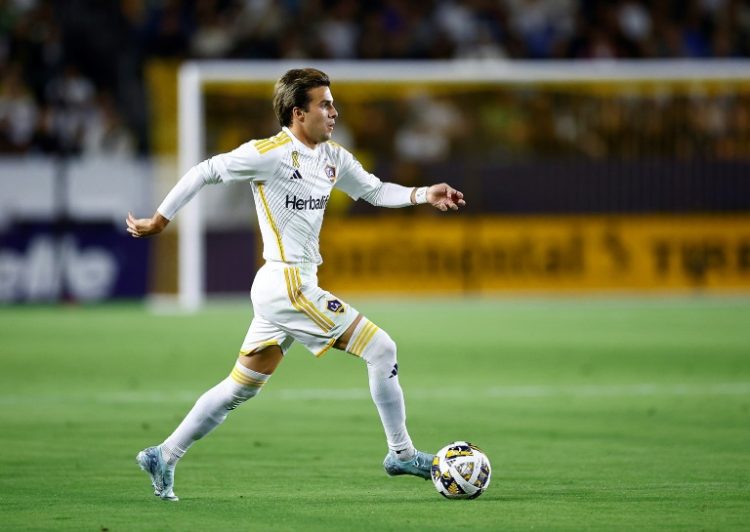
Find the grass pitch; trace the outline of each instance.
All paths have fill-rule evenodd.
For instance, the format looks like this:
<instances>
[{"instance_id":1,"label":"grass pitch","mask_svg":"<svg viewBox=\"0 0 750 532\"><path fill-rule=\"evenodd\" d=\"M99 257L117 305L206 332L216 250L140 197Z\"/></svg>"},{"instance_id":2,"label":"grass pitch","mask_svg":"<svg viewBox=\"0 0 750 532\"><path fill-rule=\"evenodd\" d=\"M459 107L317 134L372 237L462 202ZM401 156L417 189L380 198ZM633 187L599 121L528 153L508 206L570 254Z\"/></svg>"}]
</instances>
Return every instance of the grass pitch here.
<instances>
[{"instance_id":1,"label":"grass pitch","mask_svg":"<svg viewBox=\"0 0 750 532\"><path fill-rule=\"evenodd\" d=\"M218 430L194 446L176 470L177 504L156 499L133 458L139 449L160 441L175 427L200 393L228 374L250 318L250 305L213 307L195 316L156 315L139 306L0 308L0 527L4 530L510 530L528 529L557 530L746 530L750 521L750 299L694 299L599 301L511 301L461 300L383 303L351 300L359 308L398 342L401 379L406 395L410 432L419 448L434 451L452 440L467 439L484 448L493 464L492 485L475 501L447 501L426 480L387 477L380 466L385 450L382 430L368 392L363 362L333 350L318 361L296 345L261 394L231 415Z\"/></svg>"}]
</instances>

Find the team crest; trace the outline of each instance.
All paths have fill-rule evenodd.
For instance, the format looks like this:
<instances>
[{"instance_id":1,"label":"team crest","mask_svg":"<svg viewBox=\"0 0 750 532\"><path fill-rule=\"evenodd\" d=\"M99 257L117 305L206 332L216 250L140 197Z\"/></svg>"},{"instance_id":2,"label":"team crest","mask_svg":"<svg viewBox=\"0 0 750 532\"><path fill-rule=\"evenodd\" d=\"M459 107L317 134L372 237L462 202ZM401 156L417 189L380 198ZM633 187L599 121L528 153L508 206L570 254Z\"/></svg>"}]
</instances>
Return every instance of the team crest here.
<instances>
[{"instance_id":1,"label":"team crest","mask_svg":"<svg viewBox=\"0 0 750 532\"><path fill-rule=\"evenodd\" d=\"M332 165L328 164L325 167L325 173L331 182L334 182L336 179L336 167Z\"/></svg>"},{"instance_id":2,"label":"team crest","mask_svg":"<svg viewBox=\"0 0 750 532\"><path fill-rule=\"evenodd\" d=\"M327 301L327 309L332 312L337 313L343 313L344 311L344 305L338 300L335 299Z\"/></svg>"}]
</instances>

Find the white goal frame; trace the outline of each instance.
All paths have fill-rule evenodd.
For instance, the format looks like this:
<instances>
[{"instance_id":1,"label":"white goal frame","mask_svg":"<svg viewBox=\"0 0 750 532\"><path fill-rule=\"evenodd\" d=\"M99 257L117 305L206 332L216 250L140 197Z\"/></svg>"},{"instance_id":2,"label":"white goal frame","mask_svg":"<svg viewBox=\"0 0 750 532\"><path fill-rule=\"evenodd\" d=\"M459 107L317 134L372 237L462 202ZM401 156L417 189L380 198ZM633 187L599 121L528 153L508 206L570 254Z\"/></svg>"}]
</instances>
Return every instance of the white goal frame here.
<instances>
[{"instance_id":1,"label":"white goal frame","mask_svg":"<svg viewBox=\"0 0 750 532\"><path fill-rule=\"evenodd\" d=\"M541 82L567 83L619 81L669 81L750 81L750 60L732 60L626 60L518 61L496 60L400 61L188 61L180 66L178 80L178 167L181 176L205 157L202 85L209 82L275 81L287 70L293 68L315 67L327 73L333 81L396 82L434 82L445 83L488 82L502 85ZM201 198L199 193L181 210L178 226L178 304L184 311L197 311L205 302L205 267L204 224Z\"/></svg>"}]
</instances>

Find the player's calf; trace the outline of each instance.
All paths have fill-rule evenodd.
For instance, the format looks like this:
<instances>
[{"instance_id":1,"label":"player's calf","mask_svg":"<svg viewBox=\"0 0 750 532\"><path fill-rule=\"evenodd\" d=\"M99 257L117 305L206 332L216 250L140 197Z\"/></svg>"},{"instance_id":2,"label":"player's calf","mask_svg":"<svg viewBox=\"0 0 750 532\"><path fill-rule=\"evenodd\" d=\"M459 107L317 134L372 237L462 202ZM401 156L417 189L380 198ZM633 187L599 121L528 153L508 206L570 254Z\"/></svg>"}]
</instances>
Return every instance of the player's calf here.
<instances>
[{"instance_id":1,"label":"player's calf","mask_svg":"<svg viewBox=\"0 0 750 532\"><path fill-rule=\"evenodd\" d=\"M413 459L417 452L413 445L405 424L406 417L403 394L398 377L397 347L391 337L384 331L365 318L363 318L354 331L347 347L347 351L365 360L367 364L371 395L380 415L390 450L400 461Z\"/></svg>"},{"instance_id":2,"label":"player's calf","mask_svg":"<svg viewBox=\"0 0 750 532\"><path fill-rule=\"evenodd\" d=\"M249 399L257 395L270 376L250 370L237 362L230 375L201 396L184 419L171 435L158 447L151 447L138 454L137 461L141 468L150 475L155 493L163 499L177 500L172 490L175 465L193 444L213 430L224 421L230 412Z\"/></svg>"},{"instance_id":3,"label":"player's calf","mask_svg":"<svg viewBox=\"0 0 750 532\"><path fill-rule=\"evenodd\" d=\"M249 399L257 395L270 376L250 370L237 362L230 375L224 380L203 394L179 426L162 444L168 463L176 463L185 453L192 444L209 433L224 421L230 412Z\"/></svg>"}]
</instances>

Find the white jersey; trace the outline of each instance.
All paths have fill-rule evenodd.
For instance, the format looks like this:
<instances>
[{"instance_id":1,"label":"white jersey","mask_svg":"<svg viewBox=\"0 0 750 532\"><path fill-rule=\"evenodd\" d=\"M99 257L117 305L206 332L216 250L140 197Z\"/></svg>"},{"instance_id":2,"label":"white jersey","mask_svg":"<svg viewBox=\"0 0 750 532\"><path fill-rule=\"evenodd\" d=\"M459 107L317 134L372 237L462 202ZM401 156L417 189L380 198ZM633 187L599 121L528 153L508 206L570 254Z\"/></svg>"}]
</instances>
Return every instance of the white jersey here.
<instances>
[{"instance_id":1,"label":"white jersey","mask_svg":"<svg viewBox=\"0 0 750 532\"><path fill-rule=\"evenodd\" d=\"M172 189L158 208L158 212L169 220L207 184L248 181L252 188L264 245L263 257L268 261L257 273L251 290L254 312L254 318L242 347L241 356L271 345L279 345L284 353L295 340L302 342L310 351L319 356L326 352L351 325L359 313L341 299L317 286L317 265L322 262L319 250L319 235L325 210L334 185L356 200L361 198L377 206L398 208L427 201L415 188L382 182L375 176L365 171L352 154L331 140L311 149L298 140L287 127L279 133L267 139L249 141L228 153L217 155L192 167ZM371 322L366 329L368 335L351 352L359 356L377 329Z\"/></svg>"},{"instance_id":2,"label":"white jersey","mask_svg":"<svg viewBox=\"0 0 750 532\"><path fill-rule=\"evenodd\" d=\"M206 184L249 181L253 191L264 247L263 256L266 261L321 264L322 260L319 250L319 238L324 212L334 185L356 200L362 198L376 206L401 207L411 204L410 197L412 189L391 183L383 183L374 175L365 171L351 153L333 141L324 142L312 150L297 139L286 126L279 134L266 139L249 141L230 152L217 155L193 167L174 188L157 210L170 221L178 210Z\"/></svg>"}]
</instances>

